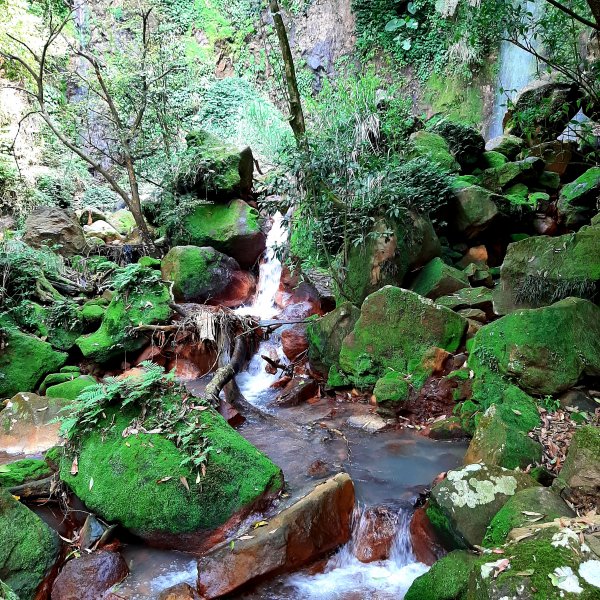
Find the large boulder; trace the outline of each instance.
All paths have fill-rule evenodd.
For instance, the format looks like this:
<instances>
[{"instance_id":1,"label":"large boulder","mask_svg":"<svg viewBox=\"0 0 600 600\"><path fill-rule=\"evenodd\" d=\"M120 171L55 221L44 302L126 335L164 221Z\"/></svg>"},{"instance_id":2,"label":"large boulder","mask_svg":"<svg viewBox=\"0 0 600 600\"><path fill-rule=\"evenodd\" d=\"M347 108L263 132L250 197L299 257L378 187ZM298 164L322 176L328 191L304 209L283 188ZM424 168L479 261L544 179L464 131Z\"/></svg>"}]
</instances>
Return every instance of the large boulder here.
<instances>
[{"instance_id":1,"label":"large boulder","mask_svg":"<svg viewBox=\"0 0 600 600\"><path fill-rule=\"evenodd\" d=\"M577 144L571 141L566 141L555 140L536 145L537 146L527 149L526 154L529 156L537 156L543 159L545 163L545 170L556 173L561 176L564 175L570 163Z\"/></svg>"},{"instance_id":2,"label":"large boulder","mask_svg":"<svg viewBox=\"0 0 600 600\"><path fill-rule=\"evenodd\" d=\"M497 152L503 155L510 160L515 160L521 151L525 146L525 142L523 139L513 135L508 134L504 134L488 141L485 146L485 149L490 152Z\"/></svg>"},{"instance_id":3,"label":"large boulder","mask_svg":"<svg viewBox=\"0 0 600 600\"><path fill-rule=\"evenodd\" d=\"M410 140L414 155L428 158L444 170L451 172L458 172L460 169L460 165L450 151L450 147L447 141L440 135L436 133L421 130L411 135Z\"/></svg>"},{"instance_id":4,"label":"large boulder","mask_svg":"<svg viewBox=\"0 0 600 600\"><path fill-rule=\"evenodd\" d=\"M435 303L457 311L464 309L479 309L486 313L487 316L493 316L493 307L492 292L489 288L483 287L478 287L474 288L464 288L457 291L450 295L437 298Z\"/></svg>"},{"instance_id":5,"label":"large boulder","mask_svg":"<svg viewBox=\"0 0 600 600\"><path fill-rule=\"evenodd\" d=\"M67 358L67 354L55 351L50 344L36 337L21 332L9 324L4 325L0 322L0 385L0 399L11 396L21 391L32 391L48 373L57 371L63 366Z\"/></svg>"},{"instance_id":6,"label":"large boulder","mask_svg":"<svg viewBox=\"0 0 600 600\"><path fill-rule=\"evenodd\" d=\"M439 297L451 294L461 289L470 287L469 280L465 273L445 263L442 259L438 257L429 262L421 271L411 286L412 291L426 297L434 300Z\"/></svg>"},{"instance_id":7,"label":"large boulder","mask_svg":"<svg viewBox=\"0 0 600 600\"><path fill-rule=\"evenodd\" d=\"M59 253L68 256L79 254L85 249L86 245L84 233L75 216L64 210L56 207L44 206L32 210L25 223L25 230L24 241L29 245L35 248L45 246L57 248Z\"/></svg>"},{"instance_id":8,"label":"large boulder","mask_svg":"<svg viewBox=\"0 0 600 600\"><path fill-rule=\"evenodd\" d=\"M103 220L98 220L89 225L84 225L84 231L88 238L97 238L105 243L110 244L123 241L124 237L114 228L114 226Z\"/></svg>"},{"instance_id":9,"label":"large boulder","mask_svg":"<svg viewBox=\"0 0 600 600\"><path fill-rule=\"evenodd\" d=\"M568 229L575 229L583 225L589 224L593 216L597 213L600 208L599 198L600 196L600 167L593 167L587 171L571 183L566 185L561 189L557 205L560 220Z\"/></svg>"},{"instance_id":10,"label":"large boulder","mask_svg":"<svg viewBox=\"0 0 600 600\"><path fill-rule=\"evenodd\" d=\"M511 496L521 490L539 485L528 474L518 471L513 471L498 467L475 463L466 466L459 470L449 471L446 478L432 489L429 507L427 513L440 538L453 548L468 548L482 543L488 526L496 514Z\"/></svg>"},{"instance_id":11,"label":"large boulder","mask_svg":"<svg viewBox=\"0 0 600 600\"><path fill-rule=\"evenodd\" d=\"M210 247L184 246L177 246L170 249L162 261L161 272L164 280L173 282L172 291L176 301L202 303L223 293L234 280L234 273L239 270L239 265L235 260Z\"/></svg>"},{"instance_id":12,"label":"large boulder","mask_svg":"<svg viewBox=\"0 0 600 600\"><path fill-rule=\"evenodd\" d=\"M570 296L585 298L593 298L597 293L600 286L600 225L581 228L578 232L555 237L541 236L532 237L510 244L502 264L500 281L493 294L495 313L504 314L523 308L536 308L547 305Z\"/></svg>"},{"instance_id":13,"label":"large boulder","mask_svg":"<svg viewBox=\"0 0 600 600\"><path fill-rule=\"evenodd\" d=\"M548 307L518 311L510 314L480 329L474 339L468 363L477 375L483 376L489 373L497 373L512 380L525 391L536 394L557 394L572 387L584 376L600 376L600 307L586 300L575 298L568 298Z\"/></svg>"},{"instance_id":14,"label":"large boulder","mask_svg":"<svg viewBox=\"0 0 600 600\"><path fill-rule=\"evenodd\" d=\"M78 455L78 473L71 473L72 457L66 455L61 459L60 476L88 508L107 521L120 524L150 544L198 553L220 540L249 513L263 507L282 487L282 475L280 469L228 425L222 417L211 409L198 412L197 434L210 449L204 475L199 477L184 453L166 436L156 433L122 434L132 421L124 414L114 414L114 423L107 434L100 427L84 437ZM105 424L111 423L112 415Z\"/></svg>"},{"instance_id":15,"label":"large boulder","mask_svg":"<svg viewBox=\"0 0 600 600\"><path fill-rule=\"evenodd\" d=\"M47 526L37 515L21 504L11 494L0 488L0 576L3 582L15 592L21 600L35 600L37 590L50 570L58 559L60 545L58 535Z\"/></svg>"},{"instance_id":16,"label":"large boulder","mask_svg":"<svg viewBox=\"0 0 600 600\"><path fill-rule=\"evenodd\" d=\"M292 570L314 561L349 540L355 499L353 483L347 474L341 473L318 485L306 495L271 519L264 527L254 528L246 535L242 535L230 543L223 544L214 548L200 559L198 567L199 572L198 586L203 598L210 599L220 597L260 578Z\"/></svg>"},{"instance_id":17,"label":"large boulder","mask_svg":"<svg viewBox=\"0 0 600 600\"><path fill-rule=\"evenodd\" d=\"M361 315L352 332L344 339L340 353L339 366L351 383L362 388L374 385L389 369L402 373L412 372L419 368L422 360L433 346L453 353L459 348L467 326L467 320L448 309L436 305L431 301L411 291L391 286L387 286L367 297L361 308Z\"/></svg>"},{"instance_id":18,"label":"large boulder","mask_svg":"<svg viewBox=\"0 0 600 600\"><path fill-rule=\"evenodd\" d=\"M492 192L477 185L470 185L472 186L462 187L454 192L456 198L450 219L450 223L453 229L470 239L476 237L496 222L500 214L497 207L498 196Z\"/></svg>"},{"instance_id":19,"label":"large boulder","mask_svg":"<svg viewBox=\"0 0 600 600\"><path fill-rule=\"evenodd\" d=\"M565 462L559 474L559 485L565 484L570 490L600 498L600 428L589 425L577 430L571 441Z\"/></svg>"},{"instance_id":20,"label":"large boulder","mask_svg":"<svg viewBox=\"0 0 600 600\"><path fill-rule=\"evenodd\" d=\"M193 245L203 247L211 247L234 258L242 268L249 268L254 265L265 249L266 238L260 227L258 211L242 200L236 199L227 204L214 204L200 203L188 214L182 218L177 231L173 236L175 243L183 245Z\"/></svg>"},{"instance_id":21,"label":"large boulder","mask_svg":"<svg viewBox=\"0 0 600 600\"><path fill-rule=\"evenodd\" d=\"M212 199L227 200L235 196L247 197L252 188L254 164L251 148L247 147L241 150L221 140L217 137L203 130L197 130L186 135L187 149L182 158L174 184L177 192L181 194L192 193L202 199Z\"/></svg>"},{"instance_id":22,"label":"large boulder","mask_svg":"<svg viewBox=\"0 0 600 600\"><path fill-rule=\"evenodd\" d=\"M309 358L311 366L325 374L327 374L332 366L338 363L340 352L344 338L351 332L360 316L360 310L349 302L345 302L323 317L310 323L306 329L309 345Z\"/></svg>"},{"instance_id":23,"label":"large boulder","mask_svg":"<svg viewBox=\"0 0 600 600\"><path fill-rule=\"evenodd\" d=\"M519 183L528 183L535 182L543 172L544 168L544 161L538 157L528 157L526 159L514 162L508 162L500 166L486 169L481 176L481 181L484 188L492 190L499 193Z\"/></svg>"},{"instance_id":24,"label":"large boulder","mask_svg":"<svg viewBox=\"0 0 600 600\"><path fill-rule=\"evenodd\" d=\"M448 120L442 120L432 127L431 131L443 137L446 141L451 153L462 168L471 169L477 165L485 149L485 141L481 133L474 128L460 123Z\"/></svg>"}]
</instances>

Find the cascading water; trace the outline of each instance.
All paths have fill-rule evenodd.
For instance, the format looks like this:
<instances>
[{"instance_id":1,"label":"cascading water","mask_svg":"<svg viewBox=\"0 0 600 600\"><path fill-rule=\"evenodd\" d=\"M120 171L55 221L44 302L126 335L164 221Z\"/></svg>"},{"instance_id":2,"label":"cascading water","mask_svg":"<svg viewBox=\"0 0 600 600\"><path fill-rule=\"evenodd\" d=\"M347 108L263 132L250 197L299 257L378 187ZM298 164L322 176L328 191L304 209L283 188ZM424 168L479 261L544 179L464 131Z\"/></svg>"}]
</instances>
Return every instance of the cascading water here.
<instances>
[{"instance_id":1,"label":"cascading water","mask_svg":"<svg viewBox=\"0 0 600 600\"><path fill-rule=\"evenodd\" d=\"M530 53L525 51L508 41L502 41L499 54L499 69L493 111L488 130L488 139L503 135L503 120L507 110L507 104L509 100L514 100L518 92L532 81L536 73L537 65L535 57ZM532 14L535 21L543 9L541 0L526 1L526 11ZM535 47L535 39L528 37L522 41Z\"/></svg>"}]
</instances>

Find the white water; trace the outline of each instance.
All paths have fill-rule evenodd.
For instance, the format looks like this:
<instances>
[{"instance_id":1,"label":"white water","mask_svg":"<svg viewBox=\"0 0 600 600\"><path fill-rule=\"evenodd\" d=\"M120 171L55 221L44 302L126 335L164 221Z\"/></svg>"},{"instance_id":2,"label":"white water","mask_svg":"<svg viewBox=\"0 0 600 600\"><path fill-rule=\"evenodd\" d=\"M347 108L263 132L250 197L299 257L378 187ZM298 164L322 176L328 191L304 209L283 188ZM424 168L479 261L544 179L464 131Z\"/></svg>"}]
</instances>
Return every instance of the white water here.
<instances>
[{"instance_id":1,"label":"white water","mask_svg":"<svg viewBox=\"0 0 600 600\"><path fill-rule=\"evenodd\" d=\"M499 54L499 71L496 86L496 93L493 111L488 131L488 139L502 135L503 131L502 123L507 110L508 100L514 100L518 92L532 81L536 75L537 63L534 56L508 41L502 41ZM538 17L543 9L541 0L526 1L527 11L533 14L534 20ZM535 46L535 40L528 38L523 41Z\"/></svg>"}]
</instances>

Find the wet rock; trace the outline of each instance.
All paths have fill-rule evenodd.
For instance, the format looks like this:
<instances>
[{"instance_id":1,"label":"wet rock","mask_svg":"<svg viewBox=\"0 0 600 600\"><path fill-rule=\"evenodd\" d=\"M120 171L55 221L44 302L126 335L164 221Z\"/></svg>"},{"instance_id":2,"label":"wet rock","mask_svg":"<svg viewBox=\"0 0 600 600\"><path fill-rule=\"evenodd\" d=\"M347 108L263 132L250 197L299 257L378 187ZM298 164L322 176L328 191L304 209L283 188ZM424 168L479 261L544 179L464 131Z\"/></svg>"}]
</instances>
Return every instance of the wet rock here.
<instances>
[{"instance_id":1,"label":"wet rock","mask_svg":"<svg viewBox=\"0 0 600 600\"><path fill-rule=\"evenodd\" d=\"M19 393L10 399L4 409L0 413L0 450L9 454L36 455L44 452L60 443L59 432L60 424L51 422L58 417L62 408L69 402L59 399L42 397L32 393Z\"/></svg>"},{"instance_id":2,"label":"wet rock","mask_svg":"<svg viewBox=\"0 0 600 600\"><path fill-rule=\"evenodd\" d=\"M109 244L123 241L123 236L111 225L105 221L98 220L89 225L84 225L84 231L86 236L100 239L106 243Z\"/></svg>"},{"instance_id":3,"label":"wet rock","mask_svg":"<svg viewBox=\"0 0 600 600\"><path fill-rule=\"evenodd\" d=\"M411 388L410 383L402 373L398 373L393 371L390 371L380 378L376 383L373 393L377 403L379 413L386 416L395 416L397 412L408 399L410 394Z\"/></svg>"},{"instance_id":4,"label":"wet rock","mask_svg":"<svg viewBox=\"0 0 600 600\"><path fill-rule=\"evenodd\" d=\"M437 560L443 556L445 552L427 516L425 507L420 507L415 510L412 517L409 530L411 539L412 547L416 560L430 566Z\"/></svg>"},{"instance_id":5,"label":"wet rock","mask_svg":"<svg viewBox=\"0 0 600 600\"><path fill-rule=\"evenodd\" d=\"M104 533L105 529L95 516L90 514L87 517L79 534L79 548L86 550L91 549L100 539Z\"/></svg>"},{"instance_id":6,"label":"wet rock","mask_svg":"<svg viewBox=\"0 0 600 600\"><path fill-rule=\"evenodd\" d=\"M307 378L298 376L294 376L278 395L275 401L278 406L283 407L296 406L314 397L318 392L318 385L314 380Z\"/></svg>"},{"instance_id":7,"label":"wet rock","mask_svg":"<svg viewBox=\"0 0 600 600\"><path fill-rule=\"evenodd\" d=\"M588 425L577 430L573 436L568 450L567 457L555 485L558 487L566 485L571 491L598 499L600 495L600 428Z\"/></svg>"},{"instance_id":8,"label":"wet rock","mask_svg":"<svg viewBox=\"0 0 600 600\"><path fill-rule=\"evenodd\" d=\"M414 292L431 299L435 299L442 296L451 294L461 289L469 286L469 281L466 275L461 271L450 266L443 262L441 258L435 258L426 265L416 278L411 287Z\"/></svg>"},{"instance_id":9,"label":"wet rock","mask_svg":"<svg viewBox=\"0 0 600 600\"><path fill-rule=\"evenodd\" d=\"M21 600L34 600L38 589L58 558L60 542L57 534L46 525L38 516L16 500L13 496L4 490L0 488L0 573L5 584L15 592Z\"/></svg>"},{"instance_id":10,"label":"wet rock","mask_svg":"<svg viewBox=\"0 0 600 600\"><path fill-rule=\"evenodd\" d=\"M354 507L354 488L349 475L342 473L317 486L305 496L270 520L266 526L251 529L246 536L240 536L234 540L233 548L228 542L215 547L199 560L198 588L206 599L217 598L259 578L293 570L313 561L350 540L352 514Z\"/></svg>"},{"instance_id":11,"label":"wet rock","mask_svg":"<svg viewBox=\"0 0 600 600\"><path fill-rule=\"evenodd\" d=\"M323 269L306 269L303 272L305 278L314 288L317 292L323 312L328 312L334 310L336 306L335 289L335 283L333 278L330 273Z\"/></svg>"},{"instance_id":12,"label":"wet rock","mask_svg":"<svg viewBox=\"0 0 600 600\"><path fill-rule=\"evenodd\" d=\"M230 282L224 290L215 296L211 298L210 303L216 306L225 306L231 308L237 308L245 304L249 304L256 291L256 278L250 272L244 271L232 271Z\"/></svg>"},{"instance_id":13,"label":"wet rock","mask_svg":"<svg viewBox=\"0 0 600 600\"><path fill-rule=\"evenodd\" d=\"M453 548L467 548L474 545L481 545L488 526L494 516L512 495L523 489L534 487L538 485L528 474L476 463L468 465L459 470L449 471L446 478L435 486L431 493L430 503L427 514L437 534L444 543Z\"/></svg>"},{"instance_id":14,"label":"wet rock","mask_svg":"<svg viewBox=\"0 0 600 600\"><path fill-rule=\"evenodd\" d=\"M283 331L281 335L282 347L284 353L289 360L293 361L308 350L309 346L305 325L296 325Z\"/></svg>"},{"instance_id":15,"label":"wet rock","mask_svg":"<svg viewBox=\"0 0 600 600\"><path fill-rule=\"evenodd\" d=\"M460 419L457 417L447 417L433 423L430 427L428 436L433 439L440 440L446 440L463 439L469 436L468 432L466 432L461 423Z\"/></svg>"},{"instance_id":16,"label":"wet rock","mask_svg":"<svg viewBox=\"0 0 600 600\"><path fill-rule=\"evenodd\" d=\"M505 134L492 139L487 142L485 148L488 151L500 152L510 160L514 160L525 146L525 142L523 139L513 135Z\"/></svg>"},{"instance_id":17,"label":"wet rock","mask_svg":"<svg viewBox=\"0 0 600 600\"><path fill-rule=\"evenodd\" d=\"M383 505L366 508L361 515L359 523L353 539L353 552L357 559L364 563L368 563L389 558L398 528L399 522L398 508Z\"/></svg>"},{"instance_id":18,"label":"wet rock","mask_svg":"<svg viewBox=\"0 0 600 600\"><path fill-rule=\"evenodd\" d=\"M188 584L182 583L171 587L161 592L158 597L158 600L201 600L199 594Z\"/></svg>"},{"instance_id":19,"label":"wet rock","mask_svg":"<svg viewBox=\"0 0 600 600\"><path fill-rule=\"evenodd\" d=\"M490 191L476 185L462 188L454 192L455 200L451 218L451 224L454 230L461 233L469 239L477 236L490 227L497 220L500 215L496 203L497 195Z\"/></svg>"},{"instance_id":20,"label":"wet rock","mask_svg":"<svg viewBox=\"0 0 600 600\"><path fill-rule=\"evenodd\" d=\"M543 216L536 216L534 219L532 224L533 228L538 235L543 235L552 236L556 234L558 229L558 224L554 217L549 216L545 215Z\"/></svg>"},{"instance_id":21,"label":"wet rock","mask_svg":"<svg viewBox=\"0 0 600 600\"><path fill-rule=\"evenodd\" d=\"M583 225L587 225L598 210L598 197L600 193L600 167L593 167L587 171L573 182L563 186L560 192L557 207L560 222L569 229L577 229Z\"/></svg>"},{"instance_id":22,"label":"wet rock","mask_svg":"<svg viewBox=\"0 0 600 600\"><path fill-rule=\"evenodd\" d=\"M97 600L114 585L123 580L130 573L126 563L121 554L105 551L98 551L90 554L83 554L80 558L75 558L66 563L54 583L51 595L51 600Z\"/></svg>"},{"instance_id":23,"label":"wet rock","mask_svg":"<svg viewBox=\"0 0 600 600\"><path fill-rule=\"evenodd\" d=\"M388 423L380 416L376 414L366 414L362 415L355 415L348 418L346 424L351 427L356 429L360 429L368 433L375 433L384 429L388 426Z\"/></svg>"},{"instance_id":24,"label":"wet rock","mask_svg":"<svg viewBox=\"0 0 600 600\"><path fill-rule=\"evenodd\" d=\"M584 391L579 389L573 389L563 393L559 398L562 407L571 407L581 411L594 413L599 404L588 394Z\"/></svg>"},{"instance_id":25,"label":"wet rock","mask_svg":"<svg viewBox=\"0 0 600 600\"><path fill-rule=\"evenodd\" d=\"M487 323L488 320L485 312L479 309L468 308L466 309L461 309L456 312L463 317L469 320L473 320L483 324Z\"/></svg>"},{"instance_id":26,"label":"wet rock","mask_svg":"<svg viewBox=\"0 0 600 600\"><path fill-rule=\"evenodd\" d=\"M515 381L525 392L537 394L557 394L574 386L584 376L600 376L600 307L587 300L568 298L548 307L517 311L485 326L475 336L469 360L470 366L478 376L495 372Z\"/></svg>"},{"instance_id":27,"label":"wet rock","mask_svg":"<svg viewBox=\"0 0 600 600\"><path fill-rule=\"evenodd\" d=\"M566 171L571 161L572 156L577 144L572 142L565 142L557 140L553 140L532 147L527 150L527 155L541 157L544 161L546 171L554 172L562 176Z\"/></svg>"},{"instance_id":28,"label":"wet rock","mask_svg":"<svg viewBox=\"0 0 600 600\"><path fill-rule=\"evenodd\" d=\"M29 215L25 223L25 230L24 241L29 245L35 248L43 246L58 247L58 252L66 256L70 256L81 253L85 249L86 244L83 230L73 215L66 211L56 207L44 206L34 209Z\"/></svg>"},{"instance_id":29,"label":"wet rock","mask_svg":"<svg viewBox=\"0 0 600 600\"><path fill-rule=\"evenodd\" d=\"M501 270L500 282L494 292L494 309L499 314L505 314L521 308L538 308L570 296L585 298L593 298L600 281L600 226L582 227L578 232L555 237L532 237L509 245Z\"/></svg>"}]
</instances>

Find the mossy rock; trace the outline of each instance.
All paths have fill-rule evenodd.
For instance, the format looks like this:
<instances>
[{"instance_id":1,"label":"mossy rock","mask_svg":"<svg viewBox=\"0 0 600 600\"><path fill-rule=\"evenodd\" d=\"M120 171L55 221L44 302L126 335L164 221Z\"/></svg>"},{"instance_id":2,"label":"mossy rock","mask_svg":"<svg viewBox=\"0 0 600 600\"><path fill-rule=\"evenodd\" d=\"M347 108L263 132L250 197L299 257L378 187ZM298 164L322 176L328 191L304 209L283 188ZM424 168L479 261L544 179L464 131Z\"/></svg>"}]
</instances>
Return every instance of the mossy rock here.
<instances>
[{"instance_id":1,"label":"mossy rock","mask_svg":"<svg viewBox=\"0 0 600 600\"><path fill-rule=\"evenodd\" d=\"M514 162L509 162L497 167L487 169L483 172L481 182L482 187L499 193L517 183L526 183L532 181L536 181L543 171L544 163L540 158L534 157L530 157L523 160Z\"/></svg>"},{"instance_id":2,"label":"mossy rock","mask_svg":"<svg viewBox=\"0 0 600 600\"><path fill-rule=\"evenodd\" d=\"M192 193L201 198L218 198L224 200L237 196L246 197L252 189L254 165L252 153L249 146L241 150L225 142L214 135L203 130L196 130L186 135L187 149L180 160L179 171L174 183L177 192L181 194Z\"/></svg>"},{"instance_id":3,"label":"mossy rock","mask_svg":"<svg viewBox=\"0 0 600 600\"><path fill-rule=\"evenodd\" d=\"M140 325L158 324L168 320L172 312L169 306L171 296L166 286L156 283L148 286L142 291L134 290L125 295L116 293L107 308L100 328L95 332L77 339L77 345L85 357L100 362L105 362L124 352L130 352L140 349L145 343L144 339L130 332L130 328Z\"/></svg>"},{"instance_id":4,"label":"mossy rock","mask_svg":"<svg viewBox=\"0 0 600 600\"><path fill-rule=\"evenodd\" d=\"M8 464L0 465L0 487L9 488L22 485L27 482L34 481L50 476L53 473L44 460L36 459L22 459Z\"/></svg>"},{"instance_id":5,"label":"mossy rock","mask_svg":"<svg viewBox=\"0 0 600 600\"><path fill-rule=\"evenodd\" d=\"M527 433L520 430L504 420L502 408L494 404L487 409L478 424L465 457L465 464L481 462L490 465L495 465L511 469L519 468L524 469L530 465L534 465L542 461L542 445L528 437Z\"/></svg>"},{"instance_id":6,"label":"mossy rock","mask_svg":"<svg viewBox=\"0 0 600 600\"><path fill-rule=\"evenodd\" d=\"M41 395L45 394L47 387L53 386L67 382L72 380L80 375L79 369L77 372L66 372L52 373L46 376L40 385L38 390Z\"/></svg>"},{"instance_id":7,"label":"mossy rock","mask_svg":"<svg viewBox=\"0 0 600 600\"><path fill-rule=\"evenodd\" d=\"M432 132L441 136L446 140L451 154L462 167L467 169L472 168L478 163L485 149L485 141L480 132L474 128L461 123L450 120L442 120L435 124L431 129Z\"/></svg>"},{"instance_id":8,"label":"mossy rock","mask_svg":"<svg viewBox=\"0 0 600 600\"><path fill-rule=\"evenodd\" d=\"M150 268L154 268L160 270L161 268L161 260L150 256L143 256L138 259L138 264L145 267Z\"/></svg>"},{"instance_id":9,"label":"mossy rock","mask_svg":"<svg viewBox=\"0 0 600 600\"><path fill-rule=\"evenodd\" d=\"M172 292L177 301L192 302L204 302L224 291L231 282L233 272L239 271L239 265L235 260L210 247L182 246L177 246L170 249L162 262L161 272L164 280L173 282Z\"/></svg>"},{"instance_id":10,"label":"mossy rock","mask_svg":"<svg viewBox=\"0 0 600 600\"><path fill-rule=\"evenodd\" d=\"M505 314L521 308L536 308L548 305L569 296L591 299L595 298L600 288L600 226L582 227L578 232L555 237L541 236L530 237L509 245L501 270L500 283L494 291L494 309L499 314Z\"/></svg>"},{"instance_id":11,"label":"mossy rock","mask_svg":"<svg viewBox=\"0 0 600 600\"><path fill-rule=\"evenodd\" d=\"M507 157L499 151L487 151L483 153L482 158L483 168L495 168L500 167L507 163L508 161Z\"/></svg>"},{"instance_id":12,"label":"mossy rock","mask_svg":"<svg viewBox=\"0 0 600 600\"><path fill-rule=\"evenodd\" d=\"M466 466L459 470L449 471L446 478L433 488L427 513L432 524L438 535L451 548L468 548L475 545L481 545L488 526L493 518L511 496L523 489L539 485L528 474L518 471L512 471L500 467L475 463Z\"/></svg>"},{"instance_id":13,"label":"mossy rock","mask_svg":"<svg viewBox=\"0 0 600 600\"><path fill-rule=\"evenodd\" d=\"M450 217L450 224L452 229L470 239L479 235L495 223L500 215L497 205L502 197L478 185L470 185L454 192L455 200Z\"/></svg>"},{"instance_id":14,"label":"mossy rock","mask_svg":"<svg viewBox=\"0 0 600 600\"><path fill-rule=\"evenodd\" d=\"M596 214L598 208L597 201L600 194L600 167L593 167L587 171L570 184L564 185L560 192L557 208L561 222L569 229L573 229L590 223L591 218Z\"/></svg>"},{"instance_id":15,"label":"mossy rock","mask_svg":"<svg viewBox=\"0 0 600 600\"><path fill-rule=\"evenodd\" d=\"M107 222L120 234L126 236L133 232L137 226L133 214L128 209L121 209L107 216Z\"/></svg>"},{"instance_id":16,"label":"mossy rock","mask_svg":"<svg viewBox=\"0 0 600 600\"><path fill-rule=\"evenodd\" d=\"M460 171L460 165L451 153L448 142L440 135L430 132L422 130L412 134L410 139L413 149L413 155L420 156L428 158L444 170L450 172L456 172Z\"/></svg>"},{"instance_id":17,"label":"mossy rock","mask_svg":"<svg viewBox=\"0 0 600 600\"><path fill-rule=\"evenodd\" d=\"M591 494L600 495L600 427L588 425L577 429L571 441L565 462L559 474L560 480L566 484L569 488Z\"/></svg>"},{"instance_id":18,"label":"mossy rock","mask_svg":"<svg viewBox=\"0 0 600 600\"><path fill-rule=\"evenodd\" d=\"M33 600L36 595L36 591L58 558L59 548L59 537L41 519L26 507L18 502L14 497L4 490L0 489L0 538L2 542L0 546L0 574L2 581L14 591L21 600Z\"/></svg>"},{"instance_id":19,"label":"mossy rock","mask_svg":"<svg viewBox=\"0 0 600 600\"><path fill-rule=\"evenodd\" d=\"M308 324L306 331L309 344L309 360L312 367L325 374L329 372L332 366L338 363L343 340L352 330L360 315L360 310L349 302L345 302L323 317Z\"/></svg>"},{"instance_id":20,"label":"mossy rock","mask_svg":"<svg viewBox=\"0 0 600 600\"><path fill-rule=\"evenodd\" d=\"M507 159L512 160L516 159L520 152L525 146L525 141L521 138L514 135L506 134L489 140L486 144L486 151L497 152L507 157Z\"/></svg>"},{"instance_id":21,"label":"mossy rock","mask_svg":"<svg viewBox=\"0 0 600 600\"><path fill-rule=\"evenodd\" d=\"M0 327L5 337L5 348L0 354L0 399L12 396L21 391L33 391L45 375L59 370L67 360L67 354L54 350L50 344L30 335L25 334L10 325Z\"/></svg>"},{"instance_id":22,"label":"mossy rock","mask_svg":"<svg viewBox=\"0 0 600 600\"><path fill-rule=\"evenodd\" d=\"M466 593L471 573L478 561L476 556L465 551L457 550L448 554L439 560L424 574L416 578L404 596L404 600L464 600Z\"/></svg>"},{"instance_id":23,"label":"mossy rock","mask_svg":"<svg viewBox=\"0 0 600 600\"><path fill-rule=\"evenodd\" d=\"M468 278L463 272L446 264L442 259L438 257L429 262L421 271L411 286L412 291L433 300L439 297L451 294L459 290L470 286Z\"/></svg>"},{"instance_id":24,"label":"mossy rock","mask_svg":"<svg viewBox=\"0 0 600 600\"><path fill-rule=\"evenodd\" d=\"M462 309L471 308L483 310L488 315L493 314L493 308L492 291L486 287L477 287L473 288L464 288L457 291L450 295L437 298L435 302L440 305L456 311Z\"/></svg>"},{"instance_id":25,"label":"mossy rock","mask_svg":"<svg viewBox=\"0 0 600 600\"><path fill-rule=\"evenodd\" d=\"M101 322L103 318L107 308L107 304L102 304L95 301L90 301L85 303L83 307L81 312L83 320L88 324L97 324Z\"/></svg>"},{"instance_id":26,"label":"mossy rock","mask_svg":"<svg viewBox=\"0 0 600 600\"><path fill-rule=\"evenodd\" d=\"M205 473L196 484L197 475L189 463L181 465L186 457L170 440L159 434L140 434L123 437L122 432L131 419L118 414L108 436L98 430L84 437L78 456L78 475L71 475L72 457L66 456L61 460L60 471L61 477L88 508L109 522L116 522L149 542L190 551L213 530L223 525L235 515L246 514L279 491L282 485L282 474L279 468L227 424L221 416L211 409L198 413L197 436L204 436L210 449Z\"/></svg>"},{"instance_id":27,"label":"mossy rock","mask_svg":"<svg viewBox=\"0 0 600 600\"><path fill-rule=\"evenodd\" d=\"M441 348L452 353L459 348L467 326L467 321L452 311L436 305L431 301L413 292L388 285L367 297L361 308L361 315L352 332L344 340L340 354L340 368L356 387L364 388L371 386L390 369L411 375L413 371L421 369L423 359L432 347Z\"/></svg>"},{"instance_id":28,"label":"mossy rock","mask_svg":"<svg viewBox=\"0 0 600 600\"><path fill-rule=\"evenodd\" d=\"M468 438L469 434L463 427L460 418L452 416L434 422L430 427L428 437L437 440L452 440Z\"/></svg>"},{"instance_id":29,"label":"mossy rock","mask_svg":"<svg viewBox=\"0 0 600 600\"><path fill-rule=\"evenodd\" d=\"M389 413L395 414L396 410L408 399L410 391L410 385L403 374L393 371L389 371L381 378L376 383L373 393L377 400L378 408L378 412Z\"/></svg>"},{"instance_id":30,"label":"mossy rock","mask_svg":"<svg viewBox=\"0 0 600 600\"><path fill-rule=\"evenodd\" d=\"M66 365L62 367L61 366L60 373L71 373L69 374L77 373L78 376L80 373L80 367L76 365Z\"/></svg>"},{"instance_id":31,"label":"mossy rock","mask_svg":"<svg viewBox=\"0 0 600 600\"><path fill-rule=\"evenodd\" d=\"M211 247L235 259L242 268L249 268L255 264L265 248L266 238L260 227L258 211L242 200L237 199L228 204L214 204L200 203L187 215L182 218L178 231L172 234L173 242L178 245L191 245L201 247Z\"/></svg>"},{"instance_id":32,"label":"mossy rock","mask_svg":"<svg viewBox=\"0 0 600 600\"><path fill-rule=\"evenodd\" d=\"M536 487L523 490L511 497L494 517L487 529L483 543L483 547L494 548L499 547L506 542L507 536L513 528L530 526L534 523L550 522L559 517L571 517L575 516L574 512L557 493L550 489L543 487Z\"/></svg>"},{"instance_id":33,"label":"mossy rock","mask_svg":"<svg viewBox=\"0 0 600 600\"><path fill-rule=\"evenodd\" d=\"M584 376L600 376L600 308L589 301L576 298L567 298L548 307L517 311L479 329L473 341L469 362L476 375L484 377L488 374L499 374L512 381L529 393L544 395L557 394L572 387Z\"/></svg>"},{"instance_id":34,"label":"mossy rock","mask_svg":"<svg viewBox=\"0 0 600 600\"><path fill-rule=\"evenodd\" d=\"M540 176L538 180L538 184L542 187L549 190L554 191L558 190L561 184L560 175L557 173L550 171L544 171Z\"/></svg>"},{"instance_id":35,"label":"mossy rock","mask_svg":"<svg viewBox=\"0 0 600 600\"><path fill-rule=\"evenodd\" d=\"M95 378L89 375L82 375L64 382L49 386L46 390L46 396L53 398L60 398L68 400L75 400L82 391L87 388L97 384Z\"/></svg>"}]
</instances>

